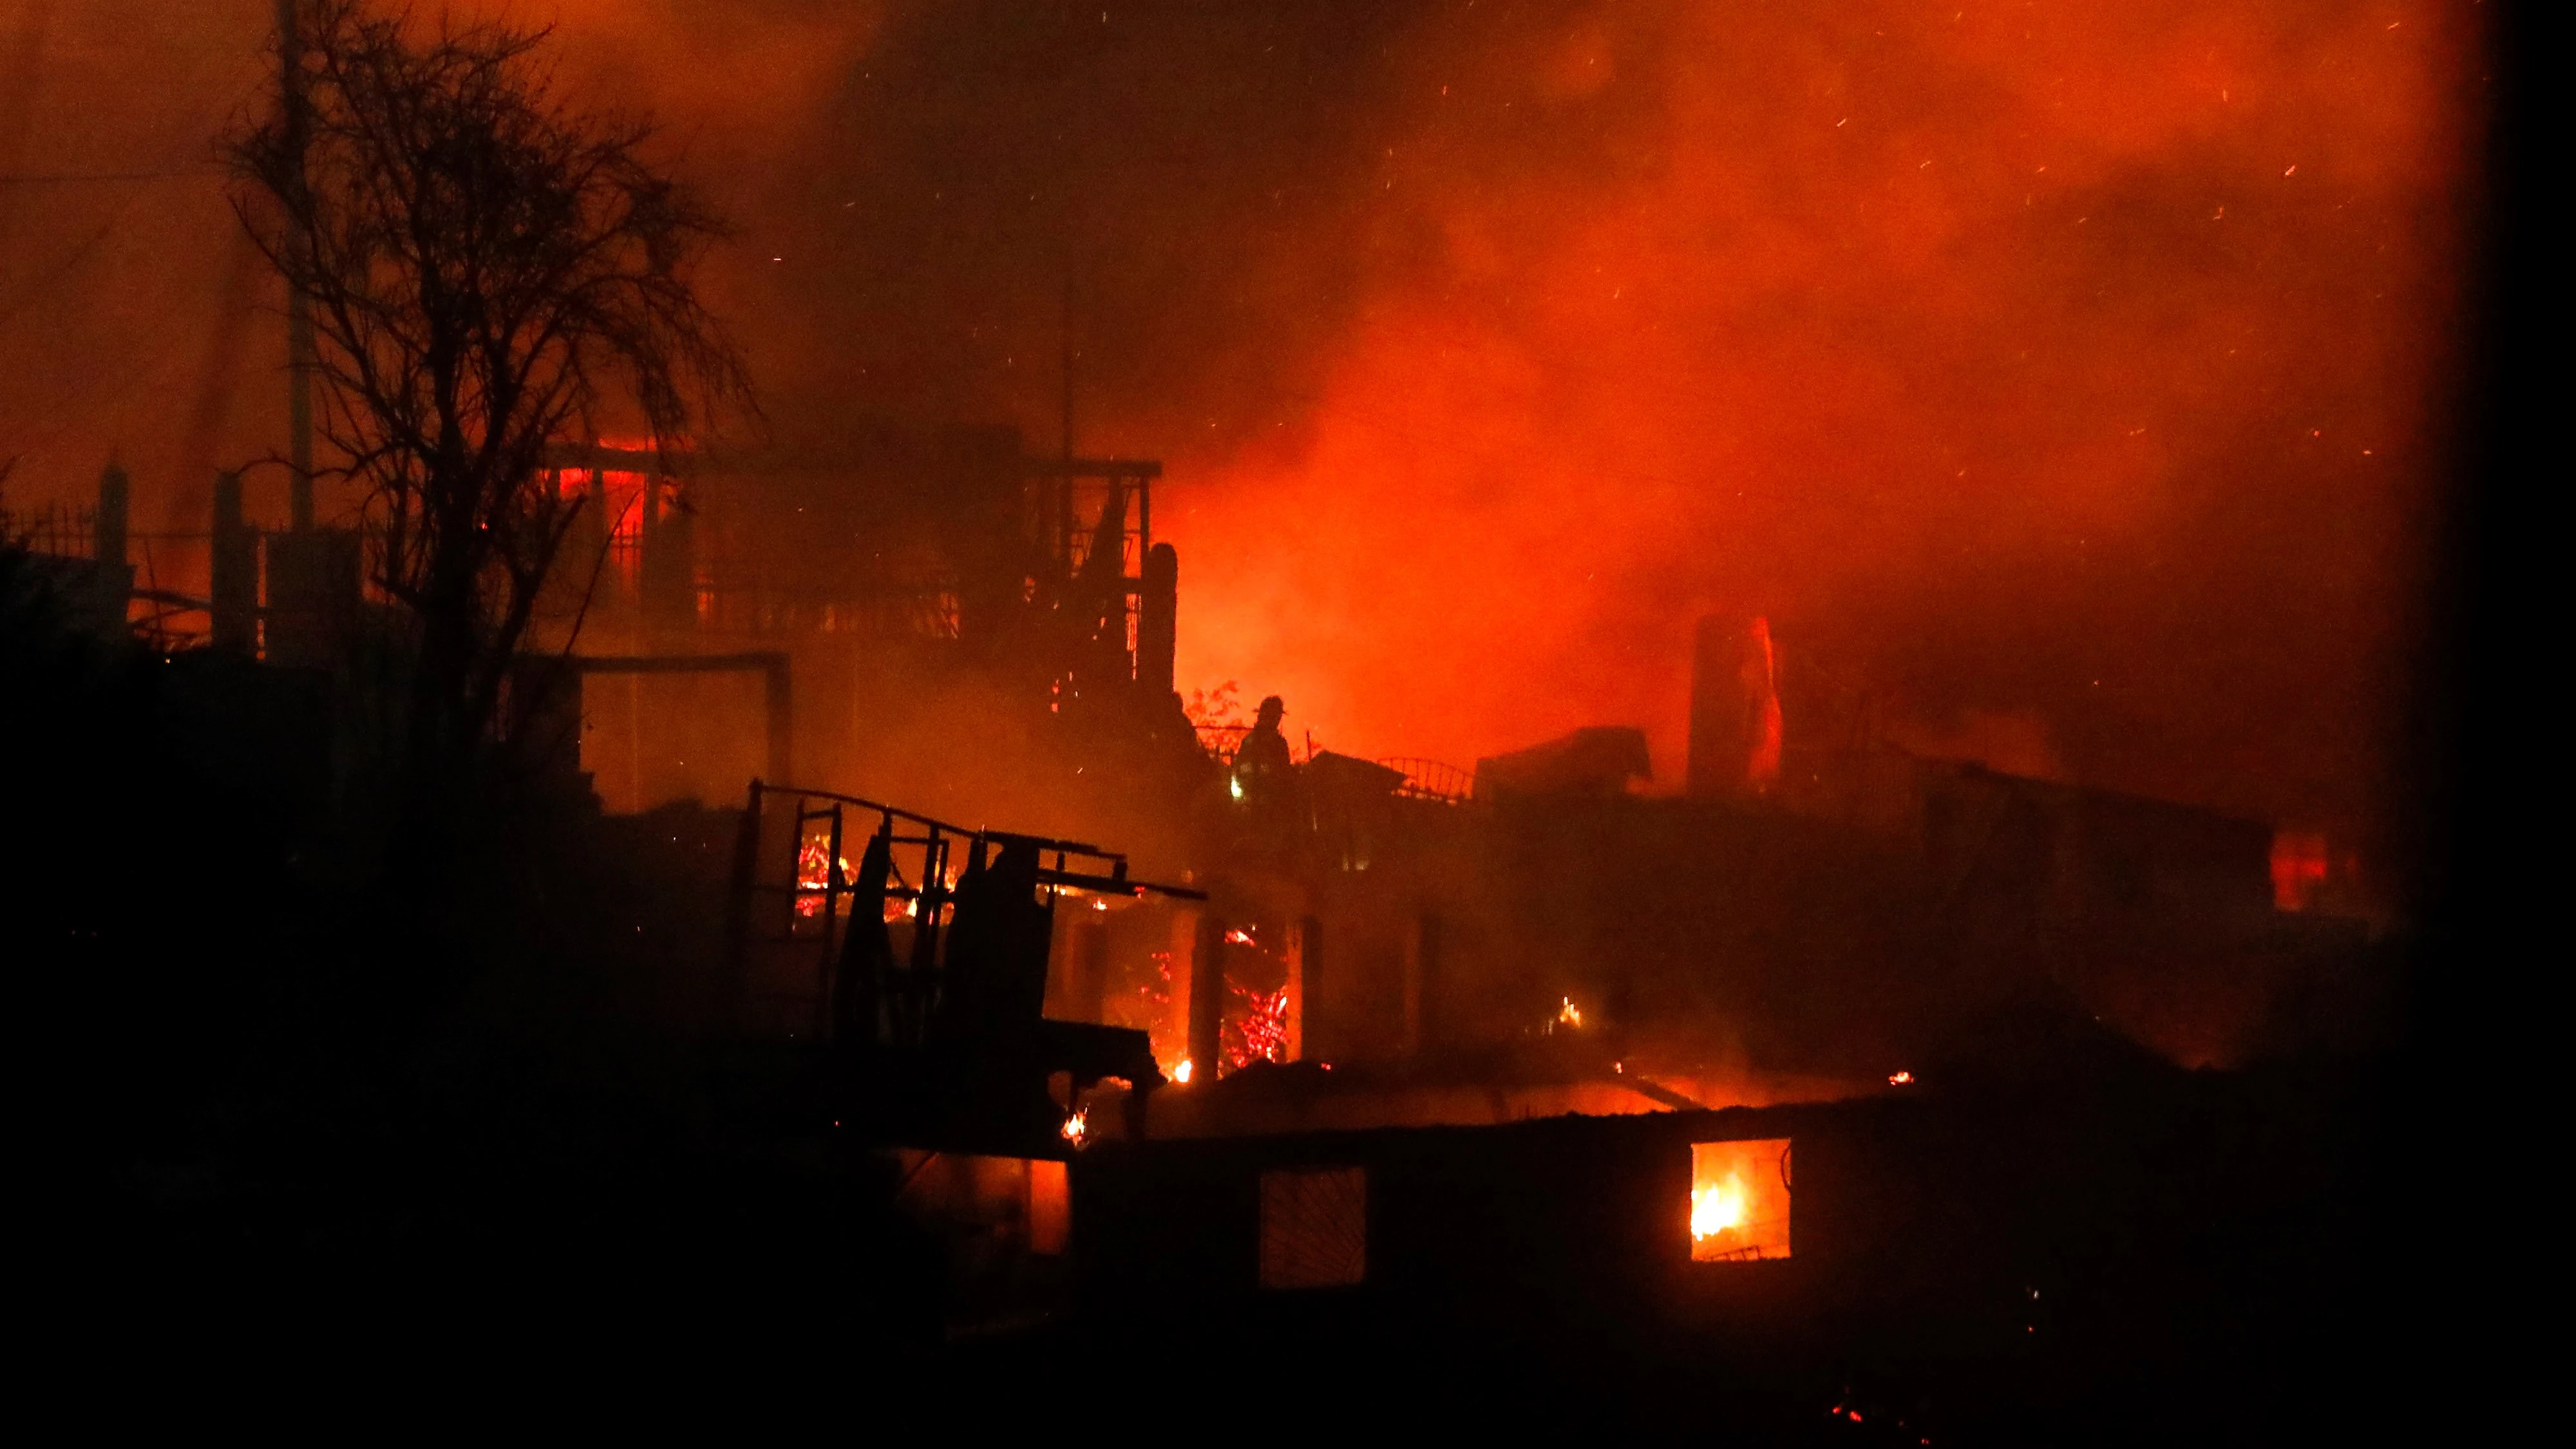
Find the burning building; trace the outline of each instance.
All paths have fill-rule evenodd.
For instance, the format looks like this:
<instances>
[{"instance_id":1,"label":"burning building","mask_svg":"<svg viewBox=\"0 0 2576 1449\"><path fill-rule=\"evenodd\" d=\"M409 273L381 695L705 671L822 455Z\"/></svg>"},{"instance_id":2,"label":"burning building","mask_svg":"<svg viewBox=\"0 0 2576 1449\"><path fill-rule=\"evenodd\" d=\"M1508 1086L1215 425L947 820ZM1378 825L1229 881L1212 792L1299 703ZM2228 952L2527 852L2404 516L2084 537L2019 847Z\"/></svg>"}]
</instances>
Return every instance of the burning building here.
<instances>
[{"instance_id":1,"label":"burning building","mask_svg":"<svg viewBox=\"0 0 2576 1449\"><path fill-rule=\"evenodd\" d=\"M1572 1110L1631 1111L1851 1094L1921 1062L1982 1011L2043 991L2190 1064L2242 1061L2281 1034L2284 1004L2353 958L2358 928L2296 907L2314 892L2267 826L2180 806L1918 755L1891 740L1865 698L1824 690L1760 617L1703 620L1692 661L1692 747L1679 794L1657 793L1642 731L1594 727L1460 771L1426 760L1368 760L1309 747L1255 770L1230 760L1245 730L1201 731L1174 690L1178 555L1155 535L1153 461L1030 456L1013 429L870 426L811 453L565 443L549 454L547 487L585 503L501 728L624 814L679 797L717 805L812 772L972 817L1035 820L1047 840L1132 839L1158 876L1189 879L1204 905L1113 892L1049 917L1053 968L1036 988L1058 1019L1145 1032L1159 1073L1211 1088L1169 1115L1180 1129L1499 1119ZM351 539L329 531L264 535L240 522L237 487L216 497L213 600L186 600L240 648L293 664L359 610ZM116 474L103 484L82 577L115 571L125 548ZM817 997L761 1018L825 1035ZM834 845L802 877L829 905Z\"/></svg>"},{"instance_id":2,"label":"burning building","mask_svg":"<svg viewBox=\"0 0 2576 1449\"><path fill-rule=\"evenodd\" d=\"M2302 1231L2265 1206L2343 1194L2289 1088L2202 1068L2275 1059L2370 974L2340 823L2375 808L2361 715L2400 636L2442 352L2459 105L2433 101L2472 48L2416 15L1870 16L1839 11L1369 6L1074 12L900 6L836 49L818 20L729 76L761 96L736 202L759 246L712 264L708 297L743 303L781 438L529 436L545 517L573 520L498 709L494 804L447 892L438 810L397 818L371 894L314 882L373 819L208 830L280 902L119 940L123 905L31 918L88 978L150 982L171 1068L108 1098L179 1143L276 1094L395 1102L460 1061L650 1059L670 1104L630 1171L560 1215L578 1238L698 1167L785 1188L600 1252L624 1276L665 1242L773 1242L781 1260L876 1229L854 1197L934 1223L955 1343L1011 1339L1027 1357L1222 1388L1241 1424L1320 1383L1447 1354L1598 1437L1662 1402L1688 1427L1776 1439L1722 1396L1763 1377L1837 1432L1910 1423L1870 1386L1931 1380L1955 1345L1998 1379L2034 1362L2185 1387L2238 1346L2226 1285L2296 1289ZM349 661L392 649L359 534L315 522L307 347L294 356L291 526L254 522L225 409L235 328L220 328L185 446L161 449L169 529L133 529L121 470L10 574L0 608L207 650L125 655L188 740L197 703L294 759L244 793L334 798L333 730L383 698ZM5 379L18 413L172 389L84 311L163 317L153 292L87 272L122 216L49 199L166 178L143 159L87 176L18 167L0 239L42 284L7 315L88 342ZM199 1103L195 972L260 1011L354 979L449 998L271 1012L367 1046L481 1011L548 1048L386 1050L382 1081L244 1069L235 1100ZM1345 748L1185 706L1178 671L1275 687ZM925 419L1035 417L1029 357L1063 350L1067 444ZM56 487L113 452L141 406L126 403L35 452ZM480 1184L514 1189L557 1144L619 1142L614 1110L582 1108ZM1109 407L1095 458L1071 446L1072 360L1087 347ZM169 1152L130 1176L195 1192L251 1156ZM166 808L116 760L63 788L116 776L113 831ZM879 1301L794 1264L778 1279L829 1312ZM277 113L297 136L303 70L289 7ZM98 97L141 96L121 51L91 47ZM197 969L248 941L285 965L240 979ZM1178 543L1221 580L1182 617ZM237 243L226 315L253 307L258 258ZM1825 633L1891 642L1828 678ZM2057 741L2035 721L2082 712L2095 748ZM2038 1416L1990 1439L2088 1438ZM526 1100L454 1114L465 1142ZM1891 676L1938 699L1898 721Z\"/></svg>"},{"instance_id":3,"label":"burning building","mask_svg":"<svg viewBox=\"0 0 2576 1449\"><path fill-rule=\"evenodd\" d=\"M737 455L648 446L568 445L550 459L555 488L591 499L552 610L559 632L580 621L583 654L661 658L782 651L791 661L796 736L787 765L799 774L876 781L885 792L968 813L1027 814L1106 796L1099 779L1187 767L1193 735L1172 687L1178 557L1153 531L1154 461L1028 457L1012 428L911 429L875 424L850 430L825 450ZM630 810L673 798L734 799L748 775L785 772L743 749L748 701L630 680L586 697L582 761L611 805Z\"/></svg>"},{"instance_id":4,"label":"burning building","mask_svg":"<svg viewBox=\"0 0 2576 1449\"><path fill-rule=\"evenodd\" d=\"M2140 1064L2111 1074L2059 1079L2040 1097L2005 1099L1955 1093L1762 1108L1558 1118L1496 1125L1315 1132L1104 1145L1071 1164L1073 1290L1085 1330L1144 1347L1186 1393L1244 1351L1295 1363L1317 1402L1338 1406L1433 1397L1464 1420L1581 1430L1703 1431L1717 1421L1790 1442L1829 1419L1839 1433L1909 1443L1988 1438L2024 1393L2062 1416L2088 1395L2133 1402L2119 1425L2192 1421L2232 1391L2225 1375L2154 1375L2241 1310L2217 1282L2239 1282L2275 1229L2246 1207L2312 1169L2282 1142L2212 1136L2213 1124L2263 1116L2259 1093ZM2142 1133L2176 1144L2154 1174L2142 1173L2131 1154ZM2222 1245L2203 1236L2216 1221L2238 1222L2244 1238ZM1957 1375L1963 1361L2009 1365L1971 1384Z\"/></svg>"},{"instance_id":5,"label":"burning building","mask_svg":"<svg viewBox=\"0 0 2576 1449\"><path fill-rule=\"evenodd\" d=\"M2365 972L2362 923L2278 908L2273 828L2210 811L1913 754L1867 726L1866 708L1784 715L1777 641L1761 621L1712 621L1701 633L1687 789L1656 795L1642 734L1597 728L1479 764L1465 792L1426 787L1433 772L1314 751L1298 770L1296 807L1264 839L1202 860L1214 921L1196 941L1192 1056L1204 1063L1237 1007L1275 985L1295 1003L1301 1072L1244 1072L1174 1115L1205 1130L1507 1119L1572 1110L1634 1111L1883 1092L1992 1014L2035 999L2101 1021L2185 1065L2239 1063L2305 1039L2317 993ZM1228 1051L1221 1072L1256 1065ZM1277 963L1255 943L1282 943Z\"/></svg>"}]
</instances>

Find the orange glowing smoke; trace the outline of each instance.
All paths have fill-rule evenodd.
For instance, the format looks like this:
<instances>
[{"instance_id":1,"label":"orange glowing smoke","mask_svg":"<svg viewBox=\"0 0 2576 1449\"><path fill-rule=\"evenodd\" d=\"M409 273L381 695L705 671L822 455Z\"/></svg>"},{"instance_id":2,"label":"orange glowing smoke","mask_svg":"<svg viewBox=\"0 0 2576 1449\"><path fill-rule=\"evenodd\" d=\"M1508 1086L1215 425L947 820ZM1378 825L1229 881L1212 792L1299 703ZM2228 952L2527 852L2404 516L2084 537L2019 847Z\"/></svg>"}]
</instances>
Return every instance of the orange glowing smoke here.
<instances>
[{"instance_id":1,"label":"orange glowing smoke","mask_svg":"<svg viewBox=\"0 0 2576 1449\"><path fill-rule=\"evenodd\" d=\"M2408 598L2407 500L2431 478L2423 400L2445 343L2477 21L2412 0L2360 11L2216 1L1963 10L1864 1L1830 6L1634 5L1443 18L1388 61L1406 99L1376 120L1369 201L1345 255L1361 273L1347 326L1297 397L1238 430L1220 399L1169 403L1150 436L1191 486L1168 526L1192 578L1179 648L1182 677L1276 691L1336 748L1472 759L1597 723L1645 726L1660 778L1679 773L1690 622L1704 612L1763 612L1803 652L1819 637L1937 695L1922 707L2027 709L2062 723L2074 769L2102 782L2277 815L2292 798L2368 792L2371 746L2337 717Z\"/></svg>"},{"instance_id":2,"label":"orange glowing smoke","mask_svg":"<svg viewBox=\"0 0 2576 1449\"><path fill-rule=\"evenodd\" d=\"M1183 556L1182 688L1240 679L1340 749L1469 761L1597 723L1645 726L1661 778L1679 773L1691 619L1766 612L1793 679L1822 637L1933 693L1929 714L1981 708L2048 718L2078 776L2277 818L2334 819L2377 774L2371 717L2416 586L2451 328L2481 102L2483 7L2400 0L2344 7L2205 0L1956 8L1879 1L1159 8L1152 19L971 7L769 5L718 24L710 8L623 0L500 0L477 11L556 23L574 103L658 113L680 169L737 222L743 241L710 260L706 295L746 339L766 406L831 449L857 416L1017 419L1052 438L1064 289L1075 282L1083 450L1166 458L1154 520ZM261 83L266 6L51 6L13 36L0 96L30 98L1 162L171 176L0 198L0 274L44 282L0 301L0 412L21 505L84 498L112 450L136 473L138 516L200 529L210 468L283 446L278 302L226 287L240 254L205 132Z\"/></svg>"}]
</instances>

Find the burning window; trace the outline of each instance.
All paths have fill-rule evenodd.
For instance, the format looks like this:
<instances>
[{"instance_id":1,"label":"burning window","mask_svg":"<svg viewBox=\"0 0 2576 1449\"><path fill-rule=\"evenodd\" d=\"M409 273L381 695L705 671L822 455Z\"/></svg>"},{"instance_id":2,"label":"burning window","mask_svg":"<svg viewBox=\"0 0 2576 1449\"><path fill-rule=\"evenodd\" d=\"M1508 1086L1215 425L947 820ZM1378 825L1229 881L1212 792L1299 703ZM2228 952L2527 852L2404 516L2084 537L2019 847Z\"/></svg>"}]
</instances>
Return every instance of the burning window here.
<instances>
[{"instance_id":1,"label":"burning window","mask_svg":"<svg viewBox=\"0 0 2576 1449\"><path fill-rule=\"evenodd\" d=\"M1784 1139L1694 1143L1690 1223L1694 1261L1747 1261L1791 1257L1791 1141Z\"/></svg>"},{"instance_id":2,"label":"burning window","mask_svg":"<svg viewBox=\"0 0 2576 1449\"><path fill-rule=\"evenodd\" d=\"M1356 1285L1364 1280L1366 1257L1366 1173L1361 1167L1264 1171L1260 1177L1260 1286L1265 1289L1292 1289Z\"/></svg>"}]
</instances>

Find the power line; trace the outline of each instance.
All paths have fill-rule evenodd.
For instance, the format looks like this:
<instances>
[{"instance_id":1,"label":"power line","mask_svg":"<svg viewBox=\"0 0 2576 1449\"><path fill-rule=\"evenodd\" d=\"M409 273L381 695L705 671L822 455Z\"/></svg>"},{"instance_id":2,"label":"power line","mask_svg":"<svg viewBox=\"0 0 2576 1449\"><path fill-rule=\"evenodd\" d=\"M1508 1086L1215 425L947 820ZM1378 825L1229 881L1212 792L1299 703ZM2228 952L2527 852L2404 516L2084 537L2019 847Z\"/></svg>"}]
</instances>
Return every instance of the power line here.
<instances>
[{"instance_id":1,"label":"power line","mask_svg":"<svg viewBox=\"0 0 2576 1449\"><path fill-rule=\"evenodd\" d=\"M218 175L222 173L213 168L199 167L164 170L82 173L56 173L0 174L0 185L40 185L143 181Z\"/></svg>"}]
</instances>

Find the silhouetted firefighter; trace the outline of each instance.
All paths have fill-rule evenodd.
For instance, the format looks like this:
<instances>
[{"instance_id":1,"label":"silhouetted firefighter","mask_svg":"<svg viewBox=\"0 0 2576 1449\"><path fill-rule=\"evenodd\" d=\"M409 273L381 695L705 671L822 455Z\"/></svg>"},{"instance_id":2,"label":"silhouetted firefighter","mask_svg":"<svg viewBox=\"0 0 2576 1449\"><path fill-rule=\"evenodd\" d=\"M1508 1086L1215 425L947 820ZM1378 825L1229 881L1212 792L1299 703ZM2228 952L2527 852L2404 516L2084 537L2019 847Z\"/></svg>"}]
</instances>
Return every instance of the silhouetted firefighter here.
<instances>
[{"instance_id":1,"label":"silhouetted firefighter","mask_svg":"<svg viewBox=\"0 0 2576 1449\"><path fill-rule=\"evenodd\" d=\"M1278 798L1292 777L1293 758L1281 727L1285 712L1283 699L1275 695L1262 699L1255 722L1238 747L1233 766L1234 793L1255 809L1263 808Z\"/></svg>"},{"instance_id":2,"label":"silhouetted firefighter","mask_svg":"<svg viewBox=\"0 0 2576 1449\"><path fill-rule=\"evenodd\" d=\"M1052 911L1037 900L1040 864L1037 842L1026 838L1000 837L999 848L988 865L985 842L978 840L957 888L955 914L950 934L946 984L937 1019L937 1036L951 1042L979 1046L1006 1053L1019 1050L1040 1019L1043 1007Z\"/></svg>"},{"instance_id":3,"label":"silhouetted firefighter","mask_svg":"<svg viewBox=\"0 0 2576 1449\"><path fill-rule=\"evenodd\" d=\"M841 1047L876 1046L886 1038L882 984L894 967L893 952L882 909L892 871L891 816L870 839L852 885L854 905L832 984L832 1041Z\"/></svg>"}]
</instances>

